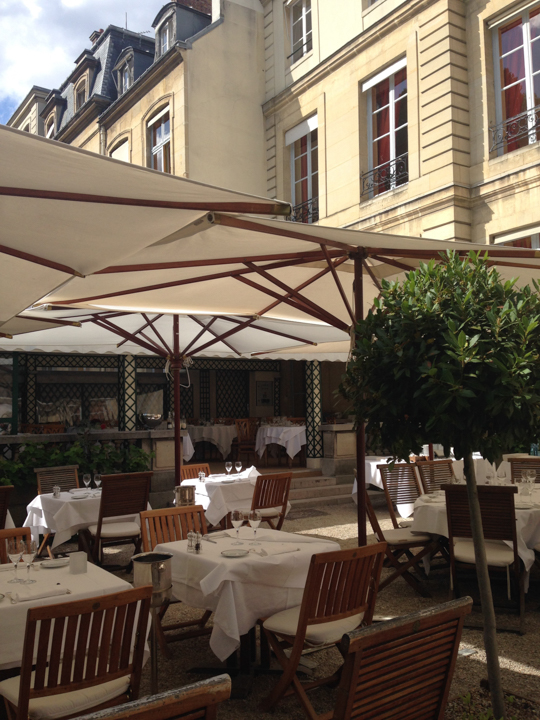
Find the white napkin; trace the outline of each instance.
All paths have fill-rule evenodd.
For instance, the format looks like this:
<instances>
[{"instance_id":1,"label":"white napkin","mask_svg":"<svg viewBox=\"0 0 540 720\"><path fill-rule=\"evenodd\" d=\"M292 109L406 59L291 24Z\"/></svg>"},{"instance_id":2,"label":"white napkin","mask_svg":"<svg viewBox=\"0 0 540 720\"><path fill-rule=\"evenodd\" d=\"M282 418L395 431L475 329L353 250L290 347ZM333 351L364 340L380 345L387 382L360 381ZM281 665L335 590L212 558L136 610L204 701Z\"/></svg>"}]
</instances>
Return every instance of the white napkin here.
<instances>
[{"instance_id":1,"label":"white napkin","mask_svg":"<svg viewBox=\"0 0 540 720\"><path fill-rule=\"evenodd\" d=\"M16 603L20 602L29 601L45 598L53 597L67 594L71 594L71 590L63 588L56 588L48 591L42 590L36 590L32 591L27 589L12 593L12 602Z\"/></svg>"},{"instance_id":2,"label":"white napkin","mask_svg":"<svg viewBox=\"0 0 540 720\"><path fill-rule=\"evenodd\" d=\"M288 543L281 545L281 544L276 547L266 546L264 549L268 556L273 556L300 551L300 547Z\"/></svg>"}]
</instances>

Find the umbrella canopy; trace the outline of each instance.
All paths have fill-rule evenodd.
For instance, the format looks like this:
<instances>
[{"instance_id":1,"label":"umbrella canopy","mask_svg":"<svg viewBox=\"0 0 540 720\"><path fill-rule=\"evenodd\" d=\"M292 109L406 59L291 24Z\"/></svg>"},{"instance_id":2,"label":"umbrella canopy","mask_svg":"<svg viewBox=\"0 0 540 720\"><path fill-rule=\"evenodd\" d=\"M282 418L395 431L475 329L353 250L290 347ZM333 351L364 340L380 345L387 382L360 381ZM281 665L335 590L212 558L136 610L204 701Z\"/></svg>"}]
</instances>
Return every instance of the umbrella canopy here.
<instances>
[{"instance_id":1,"label":"umbrella canopy","mask_svg":"<svg viewBox=\"0 0 540 720\"><path fill-rule=\"evenodd\" d=\"M0 248L0 324L8 320L72 277L89 275L114 262L123 262L128 256L197 221L209 210L224 210L253 213L288 214L289 204L214 187L118 161L0 125L0 213L2 232Z\"/></svg>"}]
</instances>

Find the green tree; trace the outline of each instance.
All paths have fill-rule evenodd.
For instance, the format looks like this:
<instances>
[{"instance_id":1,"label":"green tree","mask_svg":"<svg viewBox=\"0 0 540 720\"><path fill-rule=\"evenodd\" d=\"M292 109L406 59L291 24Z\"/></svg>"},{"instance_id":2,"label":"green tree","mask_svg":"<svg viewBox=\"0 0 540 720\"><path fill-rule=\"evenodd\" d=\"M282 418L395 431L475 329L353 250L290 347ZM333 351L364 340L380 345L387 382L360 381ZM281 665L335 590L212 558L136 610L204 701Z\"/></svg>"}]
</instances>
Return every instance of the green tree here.
<instances>
[{"instance_id":1,"label":"green tree","mask_svg":"<svg viewBox=\"0 0 540 720\"><path fill-rule=\"evenodd\" d=\"M484 617L484 637L494 713L497 718L504 717L504 705L498 660L495 619L487 566L472 454L479 450L490 462L499 462L503 453L538 438L540 428L540 311L539 286L518 288L515 281L501 282L500 274L488 264L487 257L472 252L463 260L451 251L442 255L442 262L425 264L408 274L404 283L383 283L381 294L366 318L358 324L359 339L341 386L342 393L352 402L357 423L366 422L366 432L398 458L408 459L410 453L418 454L425 443L442 443L448 456L451 446L457 459L464 459L480 595Z\"/></svg>"}]
</instances>

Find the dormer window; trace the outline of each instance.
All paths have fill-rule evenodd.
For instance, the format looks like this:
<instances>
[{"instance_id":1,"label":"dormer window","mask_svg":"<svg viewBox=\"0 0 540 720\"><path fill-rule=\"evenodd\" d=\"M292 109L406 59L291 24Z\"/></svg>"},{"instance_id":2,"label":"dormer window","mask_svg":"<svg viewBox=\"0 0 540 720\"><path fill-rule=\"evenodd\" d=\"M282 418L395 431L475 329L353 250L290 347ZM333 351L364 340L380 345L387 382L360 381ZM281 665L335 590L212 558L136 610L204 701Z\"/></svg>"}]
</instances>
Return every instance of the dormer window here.
<instances>
[{"instance_id":1,"label":"dormer window","mask_svg":"<svg viewBox=\"0 0 540 720\"><path fill-rule=\"evenodd\" d=\"M122 93L126 92L129 88L131 83L130 78L130 73L129 68L127 63L120 69L120 88Z\"/></svg>"},{"instance_id":2,"label":"dormer window","mask_svg":"<svg viewBox=\"0 0 540 720\"><path fill-rule=\"evenodd\" d=\"M169 18L163 25L160 31L160 54L162 55L168 51L172 44L173 38L173 25L172 18Z\"/></svg>"},{"instance_id":3,"label":"dormer window","mask_svg":"<svg viewBox=\"0 0 540 720\"><path fill-rule=\"evenodd\" d=\"M78 111L85 103L87 98L86 81L82 81L76 88L75 93L75 111Z\"/></svg>"},{"instance_id":4,"label":"dormer window","mask_svg":"<svg viewBox=\"0 0 540 720\"><path fill-rule=\"evenodd\" d=\"M47 138L51 138L53 137L55 133L55 129L54 116L51 116L51 117L47 119L46 126L46 136Z\"/></svg>"}]
</instances>

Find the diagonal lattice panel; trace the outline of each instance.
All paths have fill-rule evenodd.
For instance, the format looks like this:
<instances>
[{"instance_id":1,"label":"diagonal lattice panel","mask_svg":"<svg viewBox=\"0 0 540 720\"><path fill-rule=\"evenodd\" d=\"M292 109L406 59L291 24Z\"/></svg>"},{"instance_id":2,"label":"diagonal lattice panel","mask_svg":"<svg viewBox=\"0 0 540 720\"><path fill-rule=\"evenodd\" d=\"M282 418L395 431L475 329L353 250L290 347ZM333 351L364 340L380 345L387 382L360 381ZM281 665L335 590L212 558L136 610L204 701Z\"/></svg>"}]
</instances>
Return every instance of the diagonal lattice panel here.
<instances>
[{"instance_id":1,"label":"diagonal lattice panel","mask_svg":"<svg viewBox=\"0 0 540 720\"><path fill-rule=\"evenodd\" d=\"M319 361L307 361L305 366L306 378L306 416L307 458L323 458L322 435L318 427L322 424L321 381L321 370Z\"/></svg>"},{"instance_id":2,"label":"diagonal lattice panel","mask_svg":"<svg viewBox=\"0 0 540 720\"><path fill-rule=\"evenodd\" d=\"M241 418L249 416L249 372L244 370L216 371L216 412L218 417L224 417Z\"/></svg>"}]
</instances>

